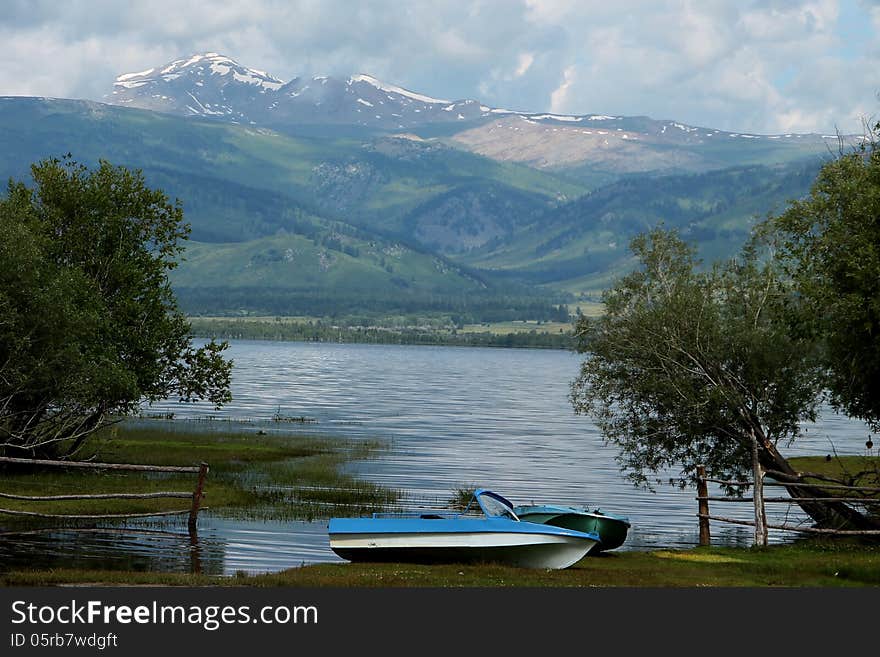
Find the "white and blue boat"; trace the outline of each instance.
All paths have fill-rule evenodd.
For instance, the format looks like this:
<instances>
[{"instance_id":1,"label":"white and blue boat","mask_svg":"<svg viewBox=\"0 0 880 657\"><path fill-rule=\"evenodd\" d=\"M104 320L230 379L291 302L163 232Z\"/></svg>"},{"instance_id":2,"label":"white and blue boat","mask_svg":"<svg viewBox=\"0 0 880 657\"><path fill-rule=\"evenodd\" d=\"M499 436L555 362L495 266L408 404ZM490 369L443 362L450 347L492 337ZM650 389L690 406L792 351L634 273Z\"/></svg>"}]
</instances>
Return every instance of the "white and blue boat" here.
<instances>
[{"instance_id":1,"label":"white and blue boat","mask_svg":"<svg viewBox=\"0 0 880 657\"><path fill-rule=\"evenodd\" d=\"M460 513L442 511L413 513L375 514L369 517L345 518L331 518L328 527L330 546L334 553L349 561L429 563L498 563L528 568L557 569L567 568L582 559L600 540L596 532L582 532L552 525L520 521L513 509L513 504L502 496L489 490L478 488L466 510ZM468 514L475 501L481 514Z\"/></svg>"}]
</instances>

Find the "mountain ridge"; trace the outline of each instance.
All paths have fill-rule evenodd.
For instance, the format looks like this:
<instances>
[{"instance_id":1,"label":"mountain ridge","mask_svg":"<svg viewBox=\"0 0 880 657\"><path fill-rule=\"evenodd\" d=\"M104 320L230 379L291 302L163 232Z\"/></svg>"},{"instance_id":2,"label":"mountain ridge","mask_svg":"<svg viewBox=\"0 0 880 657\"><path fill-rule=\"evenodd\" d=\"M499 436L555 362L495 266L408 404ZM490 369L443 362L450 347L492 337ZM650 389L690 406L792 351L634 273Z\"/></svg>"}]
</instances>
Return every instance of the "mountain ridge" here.
<instances>
[{"instance_id":1,"label":"mountain ridge","mask_svg":"<svg viewBox=\"0 0 880 657\"><path fill-rule=\"evenodd\" d=\"M476 99L462 98L453 100L443 99L386 82L364 72L351 75L346 79L325 75L315 76L309 79L295 77L286 82L261 70L245 66L228 56L215 52L205 52L178 59L140 72L119 74L114 83L114 89L104 97L107 103L154 109L163 104L145 100L158 95L145 92L159 89L180 90L177 80L191 78L196 86L205 87L211 92L224 89L257 88L258 93L272 99L270 107L291 98L299 98L314 85L322 87L329 85L355 98L351 101L361 106L354 109L379 111L374 99L384 104L386 99L400 105L400 98L407 104L418 103L407 117L390 114L400 121L378 122L394 130L435 121L463 121L509 117L517 117L529 122L545 122L556 126L569 124L600 125L613 129L625 129L615 122L626 121L632 130L639 131L638 124L656 124L657 135L679 130L686 136L712 136L721 135L733 138L759 139L764 138L782 139L818 136L824 139L837 139L838 135L824 135L820 133L789 133L763 134L740 131L726 131L705 127L688 125L676 120L651 118L646 116L617 116L605 114L563 114L544 111L514 110L490 106ZM213 104L200 102L198 97L184 99L181 110L179 99L159 95L158 99L176 102L167 109L194 115L219 116L244 116L242 112L230 107L215 109ZM370 116L356 117L339 113L333 120L350 119L368 125ZM314 93L306 96L310 101L319 103L330 94ZM370 88L373 98L362 98L357 92ZM387 99L377 98L376 92L385 92ZM189 101L198 103L198 107L190 106ZM411 116L425 112L424 117ZM436 106L429 112L428 106Z\"/></svg>"},{"instance_id":2,"label":"mountain ridge","mask_svg":"<svg viewBox=\"0 0 880 657\"><path fill-rule=\"evenodd\" d=\"M446 100L391 84L364 73L341 78L329 76L296 77L286 82L258 69L249 68L224 55L215 52L197 54L142 71L118 75L112 92L106 96L107 103L179 115L272 128L293 134L320 131L331 136L347 129L356 139L374 131L378 134L409 133L503 162L513 162L561 173L593 187L633 173L696 173L732 166L787 161L824 152L838 145L839 136L813 133L764 135L687 125L678 120L658 120L650 117L601 114L568 115L495 108L474 99Z\"/></svg>"}]
</instances>

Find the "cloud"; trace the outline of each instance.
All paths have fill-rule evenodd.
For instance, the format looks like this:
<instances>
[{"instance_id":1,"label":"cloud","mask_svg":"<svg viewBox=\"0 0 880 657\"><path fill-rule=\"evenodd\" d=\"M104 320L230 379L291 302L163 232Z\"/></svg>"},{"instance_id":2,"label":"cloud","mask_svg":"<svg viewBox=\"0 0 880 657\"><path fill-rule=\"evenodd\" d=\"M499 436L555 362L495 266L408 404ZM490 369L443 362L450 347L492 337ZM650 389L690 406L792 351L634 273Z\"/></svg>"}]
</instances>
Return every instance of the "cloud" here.
<instances>
[{"instance_id":1,"label":"cloud","mask_svg":"<svg viewBox=\"0 0 880 657\"><path fill-rule=\"evenodd\" d=\"M476 98L489 105L536 111L641 115L742 132L861 130L861 115L877 111L880 10L875 3L852 0L746 0L736 4L721 0L632 0L624 4L595 0L453 0L374 1L355 3L344 0L190 0L130 0L124 4L113 0L6 0L0 24L0 37L5 46L0 71L0 94L39 95L103 99L117 74L146 69L195 52L217 51L283 79L320 74L343 75L364 72L430 95L457 99Z\"/></svg>"},{"instance_id":2,"label":"cloud","mask_svg":"<svg viewBox=\"0 0 880 657\"><path fill-rule=\"evenodd\" d=\"M534 62L534 53L520 53L517 59L517 67L514 73L514 77L518 78L524 76Z\"/></svg>"},{"instance_id":3,"label":"cloud","mask_svg":"<svg viewBox=\"0 0 880 657\"><path fill-rule=\"evenodd\" d=\"M569 66L564 70L562 83L552 92L551 97L550 110L555 113L564 113L567 108L567 103L569 92L575 78L576 71L574 66Z\"/></svg>"}]
</instances>

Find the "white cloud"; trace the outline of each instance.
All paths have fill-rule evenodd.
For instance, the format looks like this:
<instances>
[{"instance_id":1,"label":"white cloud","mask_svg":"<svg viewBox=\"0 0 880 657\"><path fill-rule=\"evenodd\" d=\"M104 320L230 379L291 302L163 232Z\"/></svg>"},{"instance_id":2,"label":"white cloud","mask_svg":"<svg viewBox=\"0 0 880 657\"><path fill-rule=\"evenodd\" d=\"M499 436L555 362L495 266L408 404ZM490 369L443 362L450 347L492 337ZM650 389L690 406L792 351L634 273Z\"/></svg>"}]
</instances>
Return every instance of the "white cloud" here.
<instances>
[{"instance_id":1,"label":"white cloud","mask_svg":"<svg viewBox=\"0 0 880 657\"><path fill-rule=\"evenodd\" d=\"M437 52L441 57L445 56L457 59L474 59L486 56L488 54L477 39L470 39L459 31L454 29L447 29L439 32L434 40Z\"/></svg>"},{"instance_id":2,"label":"white cloud","mask_svg":"<svg viewBox=\"0 0 880 657\"><path fill-rule=\"evenodd\" d=\"M534 53L520 53L517 59L517 67L514 73L514 77L518 78L523 76L531 67L534 61Z\"/></svg>"},{"instance_id":3,"label":"white cloud","mask_svg":"<svg viewBox=\"0 0 880 657\"><path fill-rule=\"evenodd\" d=\"M566 113L568 97L570 89L575 79L576 70L574 66L569 66L564 70L562 83L552 92L551 96L550 111L556 113Z\"/></svg>"},{"instance_id":4,"label":"white cloud","mask_svg":"<svg viewBox=\"0 0 880 657\"><path fill-rule=\"evenodd\" d=\"M525 4L527 8L527 16L528 20L538 23L554 23L564 18L578 5L577 0L525 0Z\"/></svg>"},{"instance_id":5,"label":"white cloud","mask_svg":"<svg viewBox=\"0 0 880 657\"><path fill-rule=\"evenodd\" d=\"M719 21L717 15L695 10L691 8L687 8L681 12L678 34L673 33L673 37L678 39L680 51L687 65L694 67L703 67L713 65L730 50L732 37L731 31L725 21Z\"/></svg>"}]
</instances>

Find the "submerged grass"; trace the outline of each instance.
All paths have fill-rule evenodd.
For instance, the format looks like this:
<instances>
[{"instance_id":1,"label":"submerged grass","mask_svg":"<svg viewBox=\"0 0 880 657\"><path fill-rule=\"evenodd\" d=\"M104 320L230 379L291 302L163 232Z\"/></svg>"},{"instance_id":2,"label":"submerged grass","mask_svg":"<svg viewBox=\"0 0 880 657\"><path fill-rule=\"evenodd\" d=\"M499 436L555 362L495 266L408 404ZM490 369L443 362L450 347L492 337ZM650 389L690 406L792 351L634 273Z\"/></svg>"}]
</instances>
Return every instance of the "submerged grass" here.
<instances>
[{"instance_id":1,"label":"submerged grass","mask_svg":"<svg viewBox=\"0 0 880 657\"><path fill-rule=\"evenodd\" d=\"M168 465L196 465L205 461L210 467L203 504L217 514L230 517L254 519L309 519L340 511L347 513L380 510L397 499L398 493L359 480L341 472L341 466L348 461L369 458L382 448L381 443L295 435L266 435L256 431L205 431L179 424L172 426L157 423L155 427L118 425L94 437L82 452L99 462ZM66 495L81 493L141 493L161 491L177 491L191 494L196 484L196 475L21 467L7 466L0 477L0 492L26 496ZM160 498L143 500L102 500L34 501L1 499L0 506L7 509L52 514L77 514L149 513L190 508L188 499Z\"/></svg>"},{"instance_id":2,"label":"submerged grass","mask_svg":"<svg viewBox=\"0 0 880 657\"><path fill-rule=\"evenodd\" d=\"M800 544L759 548L695 548L690 550L632 551L603 553L599 556L585 558L570 568L562 570L525 569L489 564L469 564L420 565L396 563L380 564L320 564L291 569L279 573L249 576L242 573L226 577L158 573L69 570L25 571L0 574L0 583L12 586L34 586L76 583L115 585L253 586L268 587L673 587L880 587L880 546L849 541L822 539Z\"/></svg>"}]
</instances>

